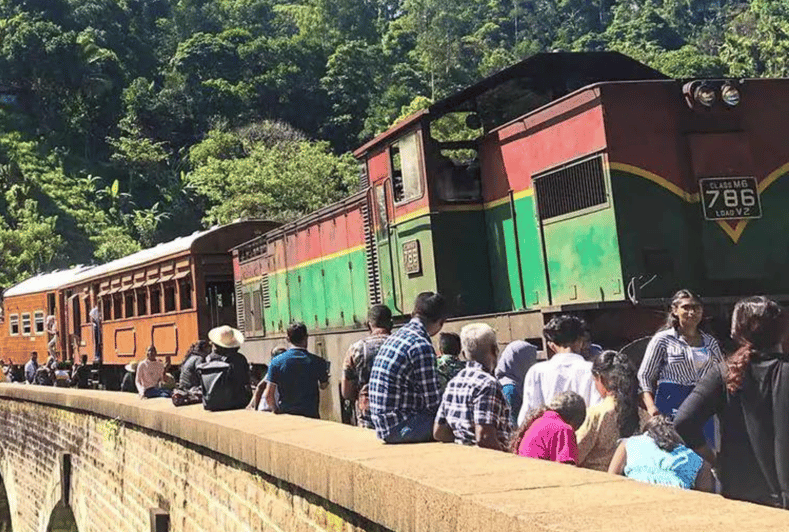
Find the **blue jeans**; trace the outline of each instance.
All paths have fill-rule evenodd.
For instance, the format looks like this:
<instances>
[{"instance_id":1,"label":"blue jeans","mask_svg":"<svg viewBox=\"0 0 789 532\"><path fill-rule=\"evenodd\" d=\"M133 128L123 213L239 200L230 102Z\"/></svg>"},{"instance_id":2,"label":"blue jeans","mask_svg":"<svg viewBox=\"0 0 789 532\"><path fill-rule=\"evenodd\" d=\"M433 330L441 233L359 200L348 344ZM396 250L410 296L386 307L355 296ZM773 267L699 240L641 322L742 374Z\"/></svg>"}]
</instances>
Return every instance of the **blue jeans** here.
<instances>
[{"instance_id":1,"label":"blue jeans","mask_svg":"<svg viewBox=\"0 0 789 532\"><path fill-rule=\"evenodd\" d=\"M420 412L395 426L383 442L390 444L428 442L433 441L433 426L435 414L427 412Z\"/></svg>"},{"instance_id":2,"label":"blue jeans","mask_svg":"<svg viewBox=\"0 0 789 532\"><path fill-rule=\"evenodd\" d=\"M146 398L160 398L162 397L169 398L173 395L170 390L159 388L153 387L145 390L143 396Z\"/></svg>"},{"instance_id":3,"label":"blue jeans","mask_svg":"<svg viewBox=\"0 0 789 532\"><path fill-rule=\"evenodd\" d=\"M502 387L504 396L510 408L512 426L517 428L517 420L522 404L522 396L518 392L516 386L513 384L507 384Z\"/></svg>"}]
</instances>

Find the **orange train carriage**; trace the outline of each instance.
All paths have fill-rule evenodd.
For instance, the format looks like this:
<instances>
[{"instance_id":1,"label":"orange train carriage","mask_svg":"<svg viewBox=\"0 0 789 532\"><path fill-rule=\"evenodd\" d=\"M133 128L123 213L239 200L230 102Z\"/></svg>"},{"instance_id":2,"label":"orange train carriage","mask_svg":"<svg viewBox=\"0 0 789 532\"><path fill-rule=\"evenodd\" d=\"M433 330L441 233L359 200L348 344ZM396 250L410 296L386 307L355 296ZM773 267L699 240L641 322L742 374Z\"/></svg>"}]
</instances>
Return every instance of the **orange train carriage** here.
<instances>
[{"instance_id":1,"label":"orange train carriage","mask_svg":"<svg viewBox=\"0 0 789 532\"><path fill-rule=\"evenodd\" d=\"M77 359L84 353L92 360L95 352L93 329L89 316L92 309L97 308L101 317L101 359L104 366L119 368L133 360L142 358L149 345L155 345L160 356L171 356L174 364L180 363L190 344L205 336L211 328L224 324L236 325L236 314L232 262L228 249L278 226L275 222L245 221L214 228L167 242L100 266L75 268L35 277L6 290L3 299L4 323L0 330L1 357L16 363L24 363L33 349L45 357L49 336L43 328L47 314L55 316L59 333L57 344L58 360Z\"/></svg>"}]
</instances>

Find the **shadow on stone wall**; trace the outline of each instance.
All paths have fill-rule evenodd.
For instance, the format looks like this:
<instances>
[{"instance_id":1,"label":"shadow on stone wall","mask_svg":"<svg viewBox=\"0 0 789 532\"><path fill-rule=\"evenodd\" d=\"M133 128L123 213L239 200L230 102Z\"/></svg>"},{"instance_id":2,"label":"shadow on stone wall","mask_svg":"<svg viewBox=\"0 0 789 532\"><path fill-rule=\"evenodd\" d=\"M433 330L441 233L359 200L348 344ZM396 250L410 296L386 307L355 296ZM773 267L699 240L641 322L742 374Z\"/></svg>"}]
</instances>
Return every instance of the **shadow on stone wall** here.
<instances>
[{"instance_id":1,"label":"shadow on stone wall","mask_svg":"<svg viewBox=\"0 0 789 532\"><path fill-rule=\"evenodd\" d=\"M75 519L74 515L70 508L61 502L59 502L53 510L47 530L47 532L78 532L78 528Z\"/></svg>"},{"instance_id":2,"label":"shadow on stone wall","mask_svg":"<svg viewBox=\"0 0 789 532\"><path fill-rule=\"evenodd\" d=\"M0 532L12 532L10 510L5 484L1 476L0 478Z\"/></svg>"}]
</instances>

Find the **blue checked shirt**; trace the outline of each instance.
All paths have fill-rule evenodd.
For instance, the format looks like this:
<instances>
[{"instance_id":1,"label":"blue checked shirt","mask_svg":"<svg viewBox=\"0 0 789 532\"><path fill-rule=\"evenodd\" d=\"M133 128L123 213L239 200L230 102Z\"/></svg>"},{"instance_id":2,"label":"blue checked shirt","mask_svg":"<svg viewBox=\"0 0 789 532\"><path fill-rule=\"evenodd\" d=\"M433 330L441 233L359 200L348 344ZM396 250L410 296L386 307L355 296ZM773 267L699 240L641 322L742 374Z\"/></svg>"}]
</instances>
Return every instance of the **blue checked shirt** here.
<instances>
[{"instance_id":1,"label":"blue checked shirt","mask_svg":"<svg viewBox=\"0 0 789 532\"><path fill-rule=\"evenodd\" d=\"M469 361L466 368L460 371L448 384L443 396L436 418L437 423L446 424L452 429L455 439L455 443L467 445L477 445L475 427L483 424L495 426L497 437L503 448L507 448L510 436L510 411L503 394L501 385L494 376L487 372L481 364L475 361Z\"/></svg>"},{"instance_id":2,"label":"blue checked shirt","mask_svg":"<svg viewBox=\"0 0 789 532\"><path fill-rule=\"evenodd\" d=\"M372 421L379 439L385 439L396 426L416 414L435 411L441 399L439 380L436 369L436 358L434 349L429 336L423 324L417 319L414 319L391 335L381 347L375 358L369 382L369 396Z\"/></svg>"}]
</instances>

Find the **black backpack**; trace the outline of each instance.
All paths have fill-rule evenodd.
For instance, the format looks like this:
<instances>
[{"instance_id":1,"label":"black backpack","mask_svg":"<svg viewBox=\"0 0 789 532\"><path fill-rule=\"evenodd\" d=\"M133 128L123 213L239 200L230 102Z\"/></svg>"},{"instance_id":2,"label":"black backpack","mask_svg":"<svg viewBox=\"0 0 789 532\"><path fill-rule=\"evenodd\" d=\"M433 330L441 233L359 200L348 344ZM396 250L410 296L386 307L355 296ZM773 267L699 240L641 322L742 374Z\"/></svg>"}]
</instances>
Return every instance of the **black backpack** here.
<instances>
[{"instance_id":1,"label":"black backpack","mask_svg":"<svg viewBox=\"0 0 789 532\"><path fill-rule=\"evenodd\" d=\"M229 410L236 408L234 401L233 378L233 369L231 365L223 360L215 360L197 365L197 371L200 378L203 405L206 410L213 411Z\"/></svg>"}]
</instances>

